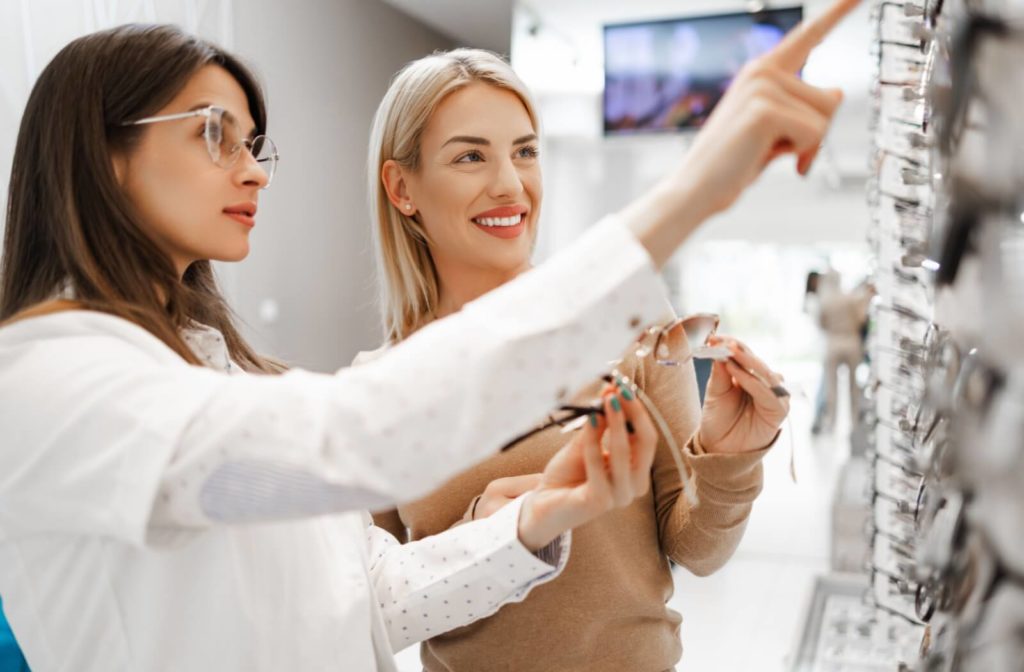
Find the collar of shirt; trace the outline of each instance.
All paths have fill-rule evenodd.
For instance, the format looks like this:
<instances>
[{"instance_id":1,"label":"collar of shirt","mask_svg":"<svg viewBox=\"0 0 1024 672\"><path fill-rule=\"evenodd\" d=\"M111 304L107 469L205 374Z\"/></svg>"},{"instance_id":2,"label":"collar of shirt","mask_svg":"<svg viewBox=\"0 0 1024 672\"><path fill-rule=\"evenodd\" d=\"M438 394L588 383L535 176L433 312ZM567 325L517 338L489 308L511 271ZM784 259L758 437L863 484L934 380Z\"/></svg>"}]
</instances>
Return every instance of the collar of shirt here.
<instances>
[{"instance_id":1,"label":"collar of shirt","mask_svg":"<svg viewBox=\"0 0 1024 672\"><path fill-rule=\"evenodd\" d=\"M181 330L181 335L186 344L204 365L213 369L230 373L236 373L241 372L240 367L231 360L224 336L218 329L192 321L190 326Z\"/></svg>"},{"instance_id":2,"label":"collar of shirt","mask_svg":"<svg viewBox=\"0 0 1024 672\"><path fill-rule=\"evenodd\" d=\"M191 319L189 326L181 330L181 336L189 348L203 364L209 368L230 373L237 373L242 372L241 368L231 360L224 336L219 330ZM75 300L75 294L71 281L65 280L58 291L53 295L52 299Z\"/></svg>"}]
</instances>

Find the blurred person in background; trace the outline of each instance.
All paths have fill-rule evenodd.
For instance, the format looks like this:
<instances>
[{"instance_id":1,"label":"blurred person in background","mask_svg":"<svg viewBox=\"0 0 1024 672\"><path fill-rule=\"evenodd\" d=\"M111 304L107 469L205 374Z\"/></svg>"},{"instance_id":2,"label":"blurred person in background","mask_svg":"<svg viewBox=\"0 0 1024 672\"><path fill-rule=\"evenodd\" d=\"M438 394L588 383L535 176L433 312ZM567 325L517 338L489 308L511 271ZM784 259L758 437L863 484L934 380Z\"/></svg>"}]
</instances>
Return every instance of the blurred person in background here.
<instances>
[{"instance_id":1,"label":"blurred person in background","mask_svg":"<svg viewBox=\"0 0 1024 672\"><path fill-rule=\"evenodd\" d=\"M812 433L830 432L834 429L837 414L840 369L846 369L851 423L857 421L860 406L861 389L857 379L857 369L865 357L865 331L869 305L874 293L870 285L865 282L850 291L843 291L840 274L833 268L815 278L808 276L808 295L815 294L816 315L818 324L825 338L825 353L823 367L823 378L824 398L812 426Z\"/></svg>"}]
</instances>

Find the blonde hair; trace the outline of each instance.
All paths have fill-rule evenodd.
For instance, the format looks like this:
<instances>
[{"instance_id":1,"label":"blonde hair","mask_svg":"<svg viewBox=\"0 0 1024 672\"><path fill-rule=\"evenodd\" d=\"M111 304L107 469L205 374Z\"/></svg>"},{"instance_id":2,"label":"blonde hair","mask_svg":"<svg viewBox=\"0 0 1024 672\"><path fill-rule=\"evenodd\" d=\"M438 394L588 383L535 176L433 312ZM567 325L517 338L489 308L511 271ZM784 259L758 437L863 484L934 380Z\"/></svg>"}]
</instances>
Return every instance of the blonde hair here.
<instances>
[{"instance_id":1,"label":"blonde hair","mask_svg":"<svg viewBox=\"0 0 1024 672\"><path fill-rule=\"evenodd\" d=\"M409 63L395 76L376 113L372 129L368 161L370 208L374 229L374 246L378 271L382 325L387 342L396 343L406 338L433 318L439 301L439 283L425 230L414 218L403 213L391 203L381 178L383 163L392 159L407 170L419 169L422 135L436 108L449 95L475 82L483 82L515 93L524 105L535 130L539 128L534 106L526 87L506 62L492 52L476 49L457 49L446 52L439 52Z\"/></svg>"}]
</instances>

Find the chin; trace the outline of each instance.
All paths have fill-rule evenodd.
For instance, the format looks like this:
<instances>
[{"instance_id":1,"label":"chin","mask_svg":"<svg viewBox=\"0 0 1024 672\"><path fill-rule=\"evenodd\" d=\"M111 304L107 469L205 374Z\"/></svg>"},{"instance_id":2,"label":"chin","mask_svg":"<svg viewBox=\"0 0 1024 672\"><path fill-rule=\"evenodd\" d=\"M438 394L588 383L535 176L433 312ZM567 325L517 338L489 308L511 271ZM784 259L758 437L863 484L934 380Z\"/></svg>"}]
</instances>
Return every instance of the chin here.
<instances>
[{"instance_id":1,"label":"chin","mask_svg":"<svg viewBox=\"0 0 1024 672\"><path fill-rule=\"evenodd\" d=\"M249 255L250 247L247 240L244 244L236 245L219 249L206 257L212 260L223 262L238 262L243 260Z\"/></svg>"},{"instance_id":2,"label":"chin","mask_svg":"<svg viewBox=\"0 0 1024 672\"><path fill-rule=\"evenodd\" d=\"M487 266L498 272L509 274L517 272L521 270L530 263L530 248L526 248L522 250L515 250L503 255L496 255L487 260Z\"/></svg>"}]
</instances>

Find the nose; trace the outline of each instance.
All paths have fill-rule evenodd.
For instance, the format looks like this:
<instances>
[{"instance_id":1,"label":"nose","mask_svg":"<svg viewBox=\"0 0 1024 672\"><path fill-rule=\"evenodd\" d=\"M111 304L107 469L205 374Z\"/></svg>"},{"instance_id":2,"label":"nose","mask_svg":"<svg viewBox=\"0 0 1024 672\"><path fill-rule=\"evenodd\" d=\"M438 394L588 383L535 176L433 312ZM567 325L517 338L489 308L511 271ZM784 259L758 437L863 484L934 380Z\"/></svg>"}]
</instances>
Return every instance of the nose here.
<instances>
[{"instance_id":1,"label":"nose","mask_svg":"<svg viewBox=\"0 0 1024 672\"><path fill-rule=\"evenodd\" d=\"M494 178L490 186L490 197L497 199L505 199L517 196L524 192L524 185L518 170L511 158L506 158L499 161L495 170Z\"/></svg>"},{"instance_id":2,"label":"nose","mask_svg":"<svg viewBox=\"0 0 1024 672\"><path fill-rule=\"evenodd\" d=\"M269 176L248 148L243 147L240 152L235 168L236 182L241 186L251 187L255 186L259 189L265 188L269 182Z\"/></svg>"}]
</instances>

